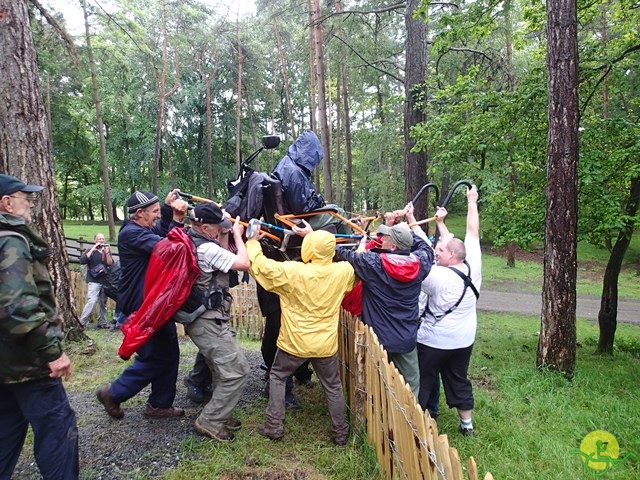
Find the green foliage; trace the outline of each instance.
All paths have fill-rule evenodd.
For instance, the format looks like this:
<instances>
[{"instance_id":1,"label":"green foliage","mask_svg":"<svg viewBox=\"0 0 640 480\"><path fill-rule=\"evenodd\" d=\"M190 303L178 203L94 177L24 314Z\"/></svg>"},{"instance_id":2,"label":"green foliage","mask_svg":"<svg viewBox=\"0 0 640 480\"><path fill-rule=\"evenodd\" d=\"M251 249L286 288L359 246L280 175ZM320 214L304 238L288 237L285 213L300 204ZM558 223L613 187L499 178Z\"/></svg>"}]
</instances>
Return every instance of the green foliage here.
<instances>
[{"instance_id":1,"label":"green foliage","mask_svg":"<svg viewBox=\"0 0 640 480\"><path fill-rule=\"evenodd\" d=\"M537 247L543 238L546 198L547 145L545 4L526 0L499 2L481 0L453 5L422 3L417 15L429 23L428 72L424 83L415 88L425 98L427 122L412 129L417 149L427 151L429 180L441 186L466 178L479 185L484 234L497 246ZM254 148L254 139L271 130L287 135L281 147L256 159L255 168L270 171L293 140L287 116L282 73L274 38L273 19L279 24L297 131L310 127L310 82L307 11L305 3L282 0L259 3L259 16L241 19L238 25L220 11L198 1L167 3L168 39L167 91L175 84L174 73L179 68L180 87L167 100L166 117L171 143L163 139L159 184L160 196L174 186L205 197L210 188L215 201L226 198L226 181L236 177L235 128L239 33L244 58L241 155L244 159ZM579 237L607 252L626 224L638 225L639 215L628 218L629 183L640 174L638 116L640 109L637 38L640 10L627 3L579 3L580 90ZM327 89L335 103L338 63L344 58L351 111L354 210L388 211L404 204L403 126L404 92L401 82L404 59L404 19L401 11L382 15L355 13L324 18ZM91 37L104 119L111 191L114 206L122 206L133 189L151 189L159 96L157 82L162 63L162 4L145 0L126 0L108 15L98 8L91 11ZM74 67L53 29L34 11L32 22L41 75L48 80L58 189L63 219L103 219L107 208L101 204L103 185L84 35L75 38L81 61ZM211 87L213 181L208 186L205 80L213 72ZM337 122L333 116L333 139L337 138ZM331 14L330 6L322 4L323 14ZM366 7L380 7L379 2L368 2ZM457 197L449 208L456 209L460 201Z\"/></svg>"}]
</instances>

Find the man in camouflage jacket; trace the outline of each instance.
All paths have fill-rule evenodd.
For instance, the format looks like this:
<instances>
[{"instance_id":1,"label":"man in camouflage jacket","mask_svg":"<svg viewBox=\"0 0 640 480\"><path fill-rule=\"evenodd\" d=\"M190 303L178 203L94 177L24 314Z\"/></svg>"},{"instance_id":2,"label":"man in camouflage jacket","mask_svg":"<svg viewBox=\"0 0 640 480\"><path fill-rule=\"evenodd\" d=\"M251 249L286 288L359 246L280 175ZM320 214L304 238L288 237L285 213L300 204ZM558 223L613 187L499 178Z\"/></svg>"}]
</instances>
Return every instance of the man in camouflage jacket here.
<instances>
[{"instance_id":1,"label":"man in camouflage jacket","mask_svg":"<svg viewBox=\"0 0 640 480\"><path fill-rule=\"evenodd\" d=\"M57 311L53 288L46 264L47 258L53 253L46 242L29 227L35 194L44 188L40 186L28 185L9 175L0 174L0 446L0 480L7 480L11 477L23 445L30 424L34 434L34 455L43 479L77 479L79 474L78 437L75 414L70 405L61 380L71 376L71 363L62 346L63 335L61 321Z\"/></svg>"}]
</instances>

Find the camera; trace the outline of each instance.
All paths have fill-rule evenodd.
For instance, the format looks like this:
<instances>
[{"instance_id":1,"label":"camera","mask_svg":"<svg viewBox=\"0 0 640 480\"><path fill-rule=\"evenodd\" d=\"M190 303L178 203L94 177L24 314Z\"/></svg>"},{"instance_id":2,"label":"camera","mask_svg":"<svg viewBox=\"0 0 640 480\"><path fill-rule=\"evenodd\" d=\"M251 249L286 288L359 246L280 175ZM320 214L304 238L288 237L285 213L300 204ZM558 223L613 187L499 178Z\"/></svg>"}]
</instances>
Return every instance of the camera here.
<instances>
[{"instance_id":1,"label":"camera","mask_svg":"<svg viewBox=\"0 0 640 480\"><path fill-rule=\"evenodd\" d=\"M99 244L97 244L96 247L97 249L101 249L105 247L105 246L109 246L109 244L101 243Z\"/></svg>"}]
</instances>

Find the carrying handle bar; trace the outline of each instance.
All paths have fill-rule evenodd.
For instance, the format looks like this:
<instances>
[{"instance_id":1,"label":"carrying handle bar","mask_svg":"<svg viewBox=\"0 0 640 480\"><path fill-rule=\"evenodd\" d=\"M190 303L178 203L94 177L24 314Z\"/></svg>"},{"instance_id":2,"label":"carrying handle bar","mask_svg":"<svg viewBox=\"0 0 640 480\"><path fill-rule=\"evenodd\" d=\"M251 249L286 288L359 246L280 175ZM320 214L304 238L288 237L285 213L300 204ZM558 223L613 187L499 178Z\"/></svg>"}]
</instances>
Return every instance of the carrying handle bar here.
<instances>
[{"instance_id":1,"label":"carrying handle bar","mask_svg":"<svg viewBox=\"0 0 640 480\"><path fill-rule=\"evenodd\" d=\"M439 194L440 196L439 188L433 183L428 183L424 185L421 188L413 198L411 202L415 204L420 197L424 192L430 188L434 189L435 191L435 195L434 206L439 200Z\"/></svg>"},{"instance_id":2,"label":"carrying handle bar","mask_svg":"<svg viewBox=\"0 0 640 480\"><path fill-rule=\"evenodd\" d=\"M472 187L472 183L467 180L461 180L457 182L456 182L450 190L447 196L440 206L441 207L446 208L446 207L450 201L455 191L459 186L464 185L466 185L470 190Z\"/></svg>"}]
</instances>

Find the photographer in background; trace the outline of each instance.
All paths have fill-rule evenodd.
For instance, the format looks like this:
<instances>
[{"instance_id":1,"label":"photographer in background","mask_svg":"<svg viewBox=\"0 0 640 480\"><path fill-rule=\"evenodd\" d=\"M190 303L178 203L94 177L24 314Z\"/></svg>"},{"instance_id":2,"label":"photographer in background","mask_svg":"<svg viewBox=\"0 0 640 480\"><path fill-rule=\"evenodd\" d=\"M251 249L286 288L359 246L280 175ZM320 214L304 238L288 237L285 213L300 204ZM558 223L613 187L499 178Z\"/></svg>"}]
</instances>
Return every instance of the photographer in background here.
<instances>
[{"instance_id":1,"label":"photographer in background","mask_svg":"<svg viewBox=\"0 0 640 480\"><path fill-rule=\"evenodd\" d=\"M99 306L99 314L97 328L110 328L106 320L106 305L107 297L105 291L105 283L107 279L107 269L113 264L113 260L109 244L105 244L105 236L101 233L97 233L94 238L94 245L89 249L83 253L79 260L80 264L87 266L86 280L88 284L87 299L79 321L85 327L89 317L93 311L97 302Z\"/></svg>"}]
</instances>

